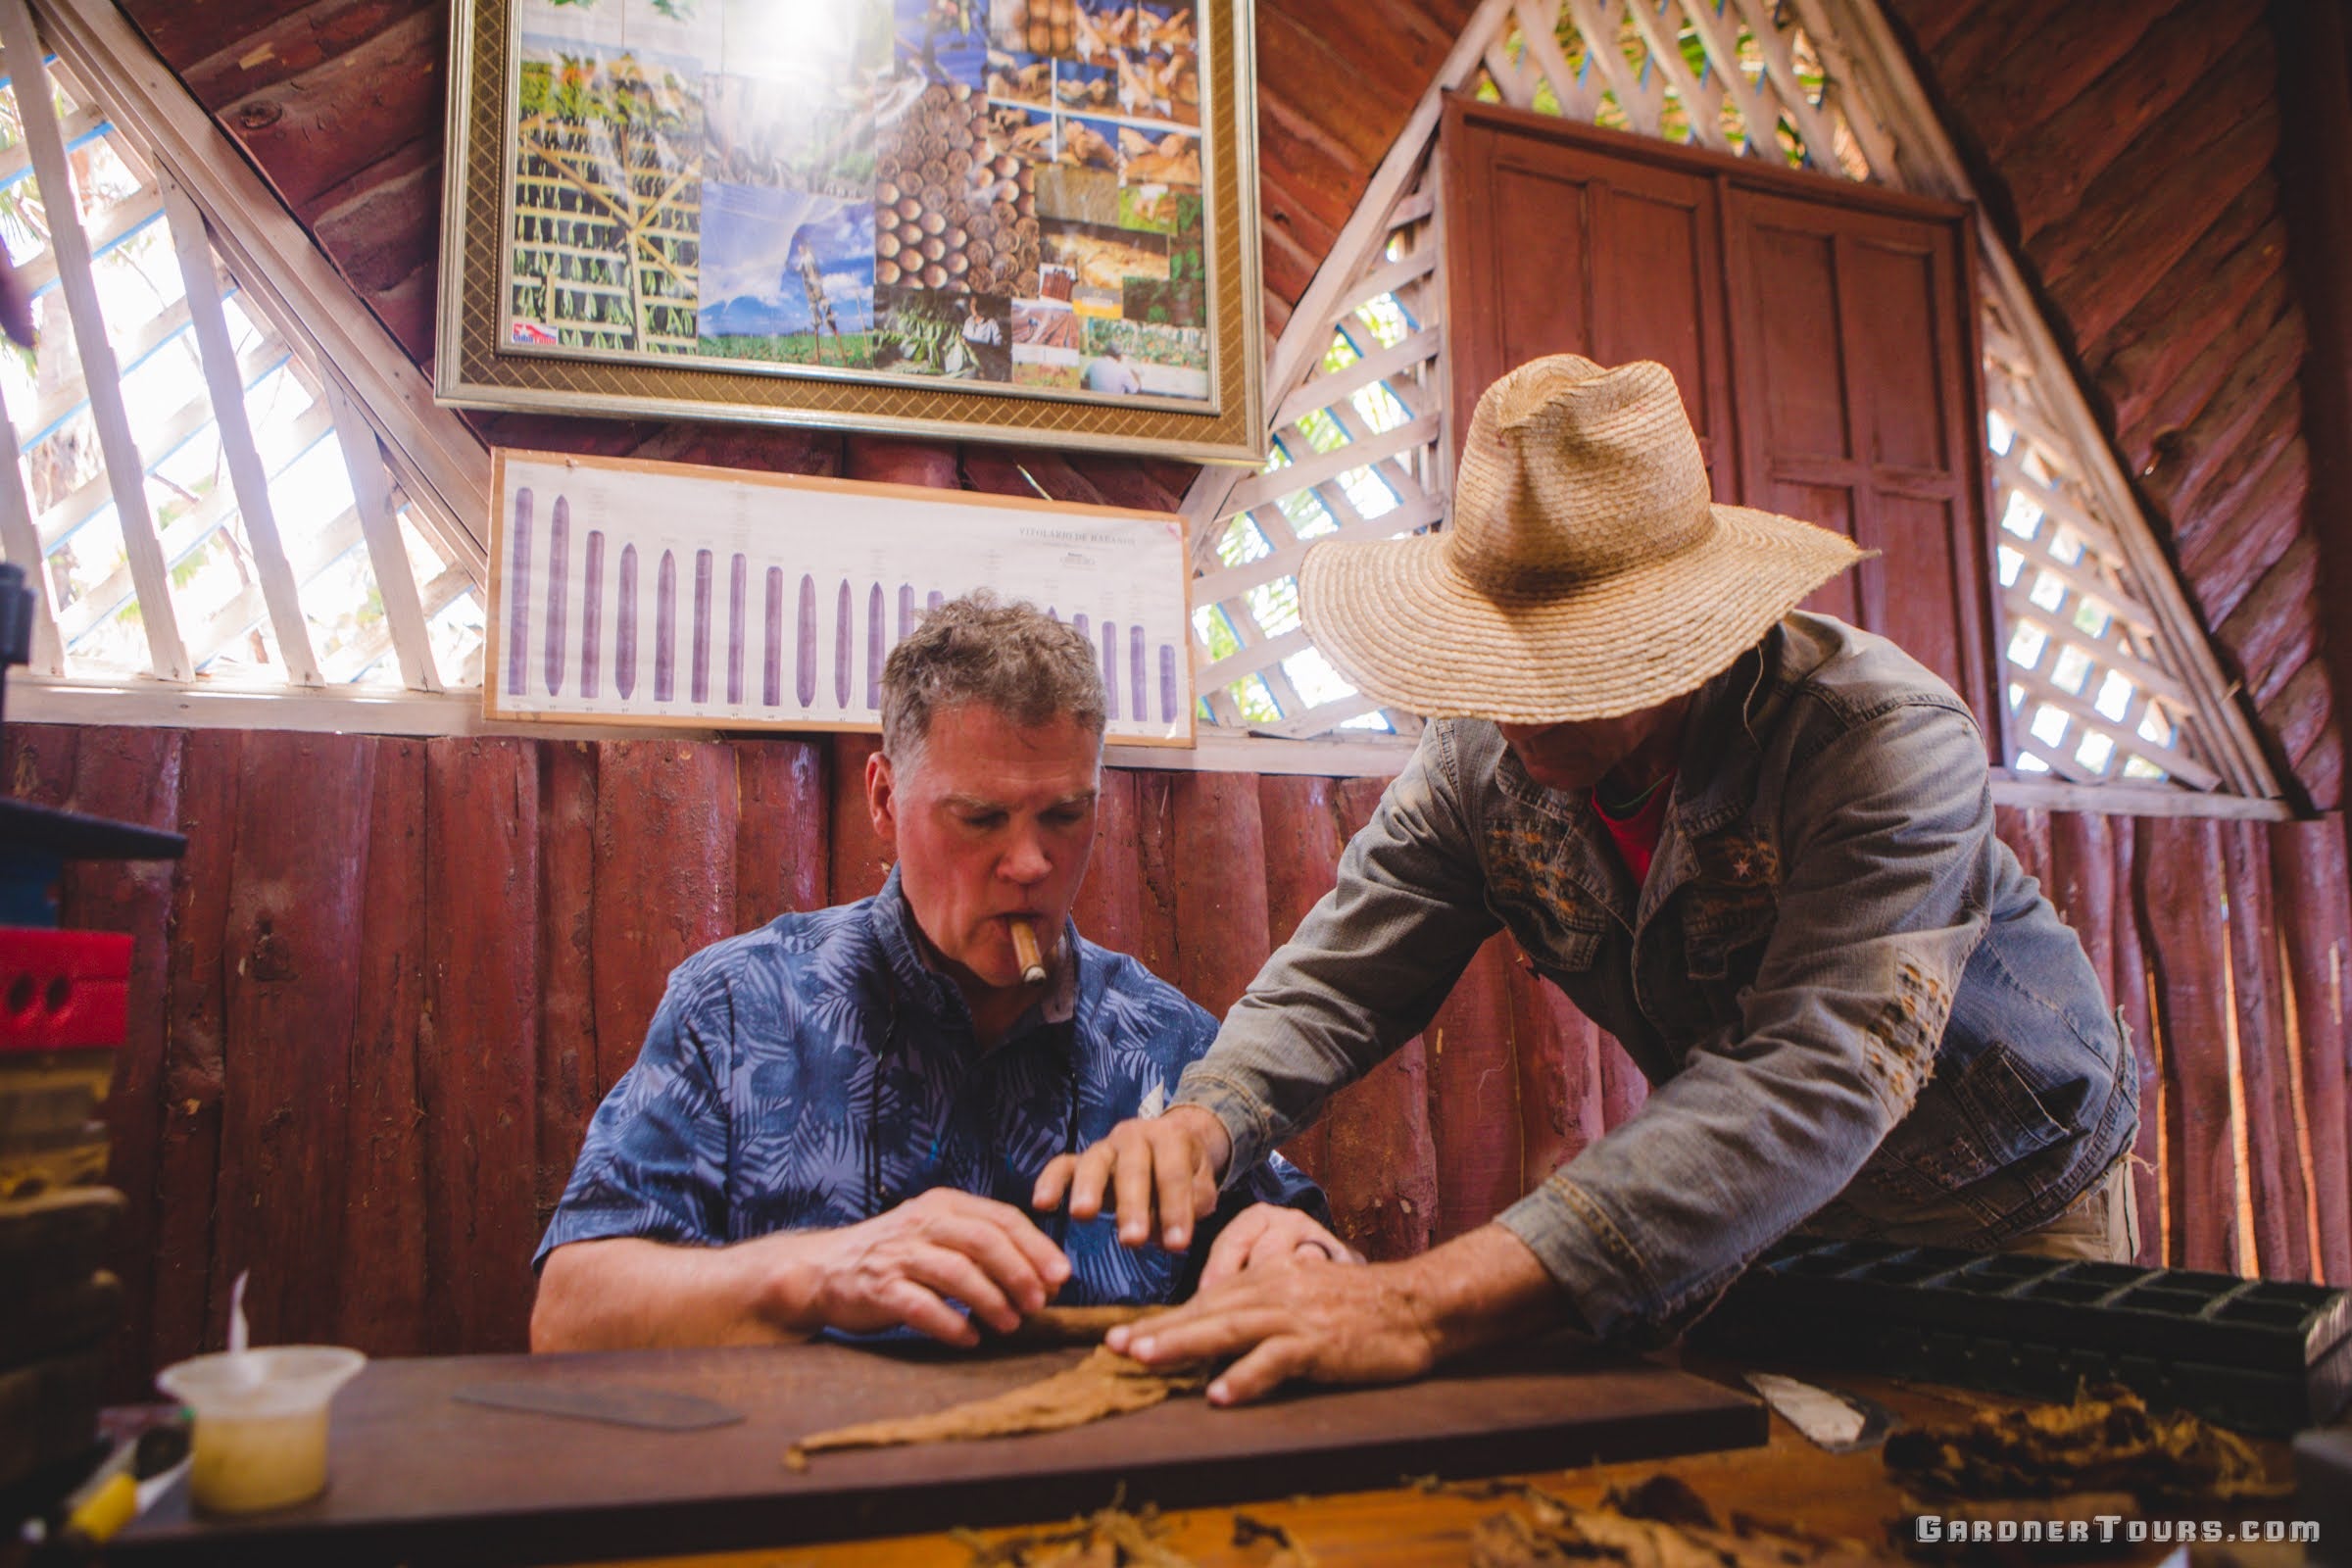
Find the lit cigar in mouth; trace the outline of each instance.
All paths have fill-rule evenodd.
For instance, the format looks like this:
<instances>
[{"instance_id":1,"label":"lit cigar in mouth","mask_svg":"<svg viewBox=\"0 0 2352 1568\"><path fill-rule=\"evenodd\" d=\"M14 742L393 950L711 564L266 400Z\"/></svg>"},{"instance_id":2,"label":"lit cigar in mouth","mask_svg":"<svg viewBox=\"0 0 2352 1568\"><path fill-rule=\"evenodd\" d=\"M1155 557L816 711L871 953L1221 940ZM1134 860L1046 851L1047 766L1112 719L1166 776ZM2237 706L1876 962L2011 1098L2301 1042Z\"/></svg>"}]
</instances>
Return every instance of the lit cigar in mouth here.
<instances>
[{"instance_id":1,"label":"lit cigar in mouth","mask_svg":"<svg viewBox=\"0 0 2352 1568\"><path fill-rule=\"evenodd\" d=\"M1048 977L1033 923L1028 917L1016 916L1007 921L1016 957L1022 966L1022 980L1024 984L1040 984Z\"/></svg>"}]
</instances>

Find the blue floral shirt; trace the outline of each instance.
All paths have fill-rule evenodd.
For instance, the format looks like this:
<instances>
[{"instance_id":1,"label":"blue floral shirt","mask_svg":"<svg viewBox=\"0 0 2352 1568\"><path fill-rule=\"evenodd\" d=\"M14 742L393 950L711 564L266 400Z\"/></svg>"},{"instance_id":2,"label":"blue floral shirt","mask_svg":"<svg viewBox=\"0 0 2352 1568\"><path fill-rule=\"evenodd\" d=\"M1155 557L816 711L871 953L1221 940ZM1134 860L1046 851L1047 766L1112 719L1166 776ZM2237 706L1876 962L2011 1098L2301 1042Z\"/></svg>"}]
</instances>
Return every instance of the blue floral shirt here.
<instances>
[{"instance_id":1,"label":"blue floral shirt","mask_svg":"<svg viewBox=\"0 0 2352 1568\"><path fill-rule=\"evenodd\" d=\"M793 913L698 953L674 971L638 1060L603 1101L534 1263L569 1242L631 1236L683 1245L723 1245L781 1230L847 1227L933 1187L953 1187L1026 1208L1036 1179L1051 1157L1099 1142L1117 1122L1160 1107L1217 1033L1215 1019L1132 958L1068 935L1076 972L1059 991L1061 1006L1035 1006L992 1049L982 1052L958 989L925 960L895 872L877 897L810 913ZM1079 1225L1058 1214L1036 1217L1070 1258L1073 1274L1055 1300L1068 1305L1175 1300L1188 1293L1217 1226L1250 1203L1269 1200L1330 1218L1320 1190L1272 1152L1241 1179L1229 1181L1218 1212L1186 1255L1120 1247L1108 1218Z\"/></svg>"}]
</instances>

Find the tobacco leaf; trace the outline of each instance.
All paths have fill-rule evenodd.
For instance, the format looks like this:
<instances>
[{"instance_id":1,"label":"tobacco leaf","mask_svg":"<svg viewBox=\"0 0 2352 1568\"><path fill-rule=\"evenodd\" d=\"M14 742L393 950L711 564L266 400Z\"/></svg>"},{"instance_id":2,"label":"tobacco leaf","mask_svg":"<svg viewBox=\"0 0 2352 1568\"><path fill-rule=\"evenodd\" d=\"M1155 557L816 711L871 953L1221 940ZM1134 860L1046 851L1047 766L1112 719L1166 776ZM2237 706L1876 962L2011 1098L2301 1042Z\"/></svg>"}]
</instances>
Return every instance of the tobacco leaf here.
<instances>
[{"instance_id":1,"label":"tobacco leaf","mask_svg":"<svg viewBox=\"0 0 2352 1568\"><path fill-rule=\"evenodd\" d=\"M794 1470L806 1469L809 1454L831 1450L891 1446L1058 1431L1155 1406L1175 1395L1199 1391L1207 1381L1206 1371L1154 1372L1130 1358L1099 1346L1083 1362L1049 1377L991 1397L959 1404L923 1416L866 1422L813 1434L788 1448L784 1463Z\"/></svg>"},{"instance_id":2,"label":"tobacco leaf","mask_svg":"<svg viewBox=\"0 0 2352 1568\"><path fill-rule=\"evenodd\" d=\"M1972 1499L2055 1496L2085 1493L2130 1493L2145 1505L2183 1500L2213 1500L2284 1495L2289 1489L2269 1480L2261 1455L2242 1439L2186 1413L2156 1414L2130 1389L2103 1385L2083 1391L2073 1403L1998 1407L1978 1411L1965 1422L1898 1430L1885 1442L1885 1462L1906 1487L1922 1496Z\"/></svg>"}]
</instances>

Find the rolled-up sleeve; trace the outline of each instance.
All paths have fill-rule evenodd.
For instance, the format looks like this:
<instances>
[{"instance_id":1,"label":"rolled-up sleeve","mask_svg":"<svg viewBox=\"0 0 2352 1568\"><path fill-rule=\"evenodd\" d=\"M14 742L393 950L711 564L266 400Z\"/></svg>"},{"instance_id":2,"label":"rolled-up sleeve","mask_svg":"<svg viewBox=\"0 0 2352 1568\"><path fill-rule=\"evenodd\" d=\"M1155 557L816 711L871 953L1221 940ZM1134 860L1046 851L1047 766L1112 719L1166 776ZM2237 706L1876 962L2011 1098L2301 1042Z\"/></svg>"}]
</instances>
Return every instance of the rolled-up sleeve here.
<instances>
[{"instance_id":1,"label":"rolled-up sleeve","mask_svg":"<svg viewBox=\"0 0 2352 1568\"><path fill-rule=\"evenodd\" d=\"M1314 906L1289 941L1276 951L1227 1016L1209 1053L1184 1073L1176 1102L1200 1104L1217 1115L1234 1142L1231 1173L1247 1172L1292 1132L1310 1121L1329 1095L1361 1076L1427 1025L1484 940L1499 927L1484 902L1482 881L1441 724L1432 726L1365 827L1343 854L1335 889Z\"/></svg>"},{"instance_id":2,"label":"rolled-up sleeve","mask_svg":"<svg viewBox=\"0 0 2352 1568\"><path fill-rule=\"evenodd\" d=\"M1756 1254L1835 1197L1908 1110L1932 1067L1962 973L1984 932L1992 864L1992 815L1983 739L1966 711L1939 702L1902 704L1854 726L1792 773L1782 823L1786 877L1755 983L1741 995L1740 1023L1695 1046L1678 1074L1655 1089L1638 1114L1594 1143L1499 1218L1540 1258L1596 1333L1666 1324L1709 1298Z\"/></svg>"}]
</instances>

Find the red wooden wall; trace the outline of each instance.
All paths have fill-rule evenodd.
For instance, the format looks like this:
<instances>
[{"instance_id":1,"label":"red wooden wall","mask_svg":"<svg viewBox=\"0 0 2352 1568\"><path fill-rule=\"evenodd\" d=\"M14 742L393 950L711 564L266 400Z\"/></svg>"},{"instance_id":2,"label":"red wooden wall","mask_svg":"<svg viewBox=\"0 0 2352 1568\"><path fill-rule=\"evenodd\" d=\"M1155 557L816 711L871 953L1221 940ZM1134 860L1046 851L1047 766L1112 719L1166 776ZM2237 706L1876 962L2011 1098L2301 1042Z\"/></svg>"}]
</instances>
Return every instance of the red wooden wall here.
<instances>
[{"instance_id":1,"label":"red wooden wall","mask_svg":"<svg viewBox=\"0 0 2352 1568\"><path fill-rule=\"evenodd\" d=\"M602 1092L630 1064L671 964L701 946L773 915L869 893L885 873L858 794L868 739L577 743L18 725L6 737L0 781L12 793L186 831L191 852L180 865L76 868L65 887L68 922L136 934L133 1021L108 1112L131 1218L118 1254L132 1312L116 1364L126 1396L158 1365L221 1342L228 1281L247 1267L254 1331L266 1341L333 1340L382 1354L508 1349L521 1346L533 1285L527 1263ZM2076 922L2146 1049L2145 1235L2175 1262L2232 1269L2245 1225L2264 1274L2352 1281L2352 1218L2346 1217L2344 961L2351 949L2341 820L2268 826L2004 813L2003 828ZM1401 1256L1479 1224L1641 1103L1643 1087L1624 1055L1497 941L1483 953L1429 1031L1353 1090L1292 1152L1330 1188L1344 1233L1376 1256ZM1378 803L1380 781L1111 770L1079 922L1220 1013L1331 879L1341 848ZM2232 1056L2243 1066L2242 1114L2229 1089Z\"/></svg>"}]
</instances>

